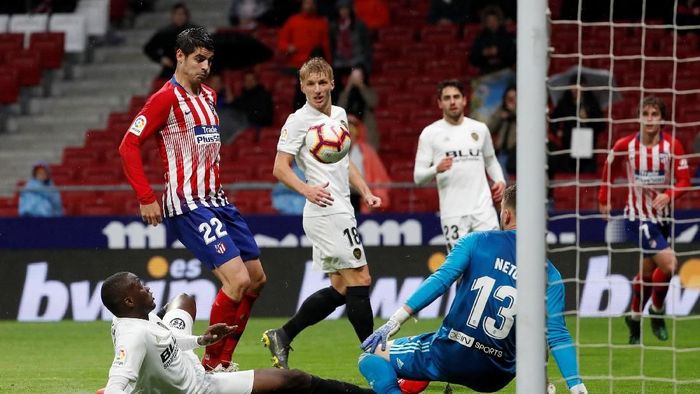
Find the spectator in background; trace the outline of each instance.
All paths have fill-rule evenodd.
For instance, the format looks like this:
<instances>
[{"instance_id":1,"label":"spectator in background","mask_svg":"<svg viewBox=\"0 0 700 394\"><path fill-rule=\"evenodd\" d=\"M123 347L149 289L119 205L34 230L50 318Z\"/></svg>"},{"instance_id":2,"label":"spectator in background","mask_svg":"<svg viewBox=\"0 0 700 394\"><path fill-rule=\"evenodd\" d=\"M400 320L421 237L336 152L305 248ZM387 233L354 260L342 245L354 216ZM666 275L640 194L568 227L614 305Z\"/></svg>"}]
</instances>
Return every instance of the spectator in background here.
<instances>
[{"instance_id":1,"label":"spectator in background","mask_svg":"<svg viewBox=\"0 0 700 394\"><path fill-rule=\"evenodd\" d=\"M286 55L286 66L290 68L296 69L300 68L302 64L311 57L312 53L318 53L330 62L331 60L331 54L329 36L329 27L327 19L318 15L316 11L314 0L303 0L301 6L300 12L290 17L283 26L279 32L278 37L278 49Z\"/></svg>"},{"instance_id":2,"label":"spectator in background","mask_svg":"<svg viewBox=\"0 0 700 394\"><path fill-rule=\"evenodd\" d=\"M387 0L354 0L354 7L355 13L358 19L362 20L370 31L376 31L381 28L388 26L390 21L390 16L388 2Z\"/></svg>"},{"instance_id":3,"label":"spectator in background","mask_svg":"<svg viewBox=\"0 0 700 394\"><path fill-rule=\"evenodd\" d=\"M368 29L362 21L357 19L352 8L352 4L350 0L339 0L337 3L337 9L330 27L330 41L333 57L333 65L337 80L342 81L344 77L350 74L352 68L360 64L366 72L371 70L372 56L372 45Z\"/></svg>"},{"instance_id":4,"label":"spectator in background","mask_svg":"<svg viewBox=\"0 0 700 394\"><path fill-rule=\"evenodd\" d=\"M230 85L225 82L220 74L212 74L208 80L208 85L217 92L217 111L220 122L220 131L222 142L226 142L240 130L250 127L256 128L258 132L260 128L272 125L274 108L272 96L263 85L259 84L256 75L251 69L243 73L243 81L241 93L236 97Z\"/></svg>"},{"instance_id":5,"label":"spectator in background","mask_svg":"<svg viewBox=\"0 0 700 394\"><path fill-rule=\"evenodd\" d=\"M226 83L221 74L211 74L207 81L207 85L217 93L216 109L219 120L219 132L222 143L228 143L240 131L247 127L247 122L245 115L233 109L232 104L234 98L234 94L230 85Z\"/></svg>"},{"instance_id":6,"label":"spectator in background","mask_svg":"<svg viewBox=\"0 0 700 394\"><path fill-rule=\"evenodd\" d=\"M325 18L330 21L335 17L337 10L337 3L346 0L314 0L316 8L317 14ZM350 4L352 1L350 0Z\"/></svg>"},{"instance_id":7,"label":"spectator in background","mask_svg":"<svg viewBox=\"0 0 700 394\"><path fill-rule=\"evenodd\" d=\"M449 24L453 23L462 24L469 22L471 0L432 0L429 12L428 11L427 22L430 24Z\"/></svg>"},{"instance_id":8,"label":"spectator in background","mask_svg":"<svg viewBox=\"0 0 700 394\"><path fill-rule=\"evenodd\" d=\"M475 39L470 54L470 63L479 69L481 75L490 73L514 66L516 59L516 52L515 37L505 29L502 10L494 6L486 6L481 13L481 18L482 28Z\"/></svg>"},{"instance_id":9,"label":"spectator in background","mask_svg":"<svg viewBox=\"0 0 700 394\"><path fill-rule=\"evenodd\" d=\"M231 25L239 27L243 29L255 29L259 23L266 25L271 25L274 23L275 15L273 10L274 0L232 0L229 12L229 20Z\"/></svg>"},{"instance_id":10,"label":"spectator in background","mask_svg":"<svg viewBox=\"0 0 700 394\"><path fill-rule=\"evenodd\" d=\"M271 193L272 205L279 213L287 215L302 215L306 200L304 196L291 189L280 181L273 188ZM303 181L305 181L305 176L294 160L292 163L292 170L297 177Z\"/></svg>"},{"instance_id":11,"label":"spectator in background","mask_svg":"<svg viewBox=\"0 0 700 394\"><path fill-rule=\"evenodd\" d=\"M700 0L682 0L678 2L676 18L677 25L682 26L697 26L693 29L679 29L678 31L680 34L693 32L698 33L700 30L696 27L700 26ZM673 20L667 22L673 23Z\"/></svg>"},{"instance_id":12,"label":"spectator in background","mask_svg":"<svg viewBox=\"0 0 700 394\"><path fill-rule=\"evenodd\" d=\"M54 217L63 216L63 209L60 194L50 177L49 167L43 163L37 163L32 170L32 179L29 180L20 194L19 201L19 216L30 217Z\"/></svg>"},{"instance_id":13,"label":"spectator in background","mask_svg":"<svg viewBox=\"0 0 700 394\"><path fill-rule=\"evenodd\" d=\"M254 71L246 71L243 77L243 84L241 93L238 97L234 98L231 104L234 109L242 112L245 116L249 126L260 128L272 125L274 107L271 93L262 85L258 81Z\"/></svg>"},{"instance_id":14,"label":"spectator in background","mask_svg":"<svg viewBox=\"0 0 700 394\"><path fill-rule=\"evenodd\" d=\"M551 134L554 138L553 142L557 150L566 150L571 149L572 130L576 127L588 127L592 129L594 134L593 141L597 141L597 137L606 125L601 121L591 121L587 119L599 118L603 116L600 105L592 91L581 91L581 86L586 84L585 76L581 76L580 85L577 77L573 76L569 83L572 87L564 93L552 112ZM560 156L561 161L557 167L561 170L568 172L576 171L576 161L568 156ZM595 159L580 159L580 172L596 172L596 164ZM574 118L567 120L560 119L565 117ZM577 103L580 95L580 107Z\"/></svg>"},{"instance_id":15,"label":"spectator in background","mask_svg":"<svg viewBox=\"0 0 700 394\"><path fill-rule=\"evenodd\" d=\"M349 128L352 141L351 149L349 153L351 162L357 167L360 174L365 178L371 189L373 194L382 199L382 206L385 210L390 204L389 189L385 188L378 188L373 185L390 183L391 179L384 165L376 151L366 140L365 127L362 122L358 117L348 114ZM362 198L354 189L351 189L351 196L350 200L355 212L368 213L371 211Z\"/></svg>"},{"instance_id":16,"label":"spectator in background","mask_svg":"<svg viewBox=\"0 0 700 394\"><path fill-rule=\"evenodd\" d=\"M343 107L346 111L348 115L354 115L361 119L366 129L366 140L374 149L378 149L379 145L379 136L374 115L374 109L378 102L378 95L371 87L368 82L363 67L355 67L348 77L346 84L339 96L338 102L338 106Z\"/></svg>"},{"instance_id":17,"label":"spectator in background","mask_svg":"<svg viewBox=\"0 0 700 394\"><path fill-rule=\"evenodd\" d=\"M195 26L190 23L190 15L189 10L184 3L175 3L171 9L171 23L157 31L149 40L145 45L143 49L145 54L154 62L160 64L162 68L159 78L163 79L167 79L173 76L175 69L176 62L175 49L175 43L177 35L188 28Z\"/></svg>"},{"instance_id":18,"label":"spectator in background","mask_svg":"<svg viewBox=\"0 0 700 394\"><path fill-rule=\"evenodd\" d=\"M491 132L497 158L503 170L505 179L508 180L509 175L516 175L516 116L517 94L515 86L509 86L504 93L501 107L496 110L491 116L487 124L488 128Z\"/></svg>"}]
</instances>

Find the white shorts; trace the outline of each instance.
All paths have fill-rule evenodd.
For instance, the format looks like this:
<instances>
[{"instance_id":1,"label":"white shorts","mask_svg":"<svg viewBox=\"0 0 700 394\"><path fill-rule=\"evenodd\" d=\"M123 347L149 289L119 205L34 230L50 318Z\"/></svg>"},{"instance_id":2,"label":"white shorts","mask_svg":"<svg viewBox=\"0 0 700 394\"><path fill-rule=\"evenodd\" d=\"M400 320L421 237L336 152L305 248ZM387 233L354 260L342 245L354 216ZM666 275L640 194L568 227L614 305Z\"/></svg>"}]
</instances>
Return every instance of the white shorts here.
<instances>
[{"instance_id":1,"label":"white shorts","mask_svg":"<svg viewBox=\"0 0 700 394\"><path fill-rule=\"evenodd\" d=\"M347 213L340 213L326 216L304 217L303 222L304 231L311 242L313 247L313 263L315 269L325 272L336 272L343 269L356 268L367 265L365 254L357 227L357 223L354 215Z\"/></svg>"},{"instance_id":2,"label":"white shorts","mask_svg":"<svg viewBox=\"0 0 700 394\"><path fill-rule=\"evenodd\" d=\"M204 382L202 386L207 388L206 391L212 394L251 394L253 389L254 375L254 370L245 370L247 371L229 372L207 373L203 376ZM162 320L164 324L173 331L179 331L181 335L192 335L192 331L194 322L191 315L183 309L173 308L165 314ZM194 362L199 364L200 360L192 350L182 351L183 357L189 358Z\"/></svg>"},{"instance_id":3,"label":"white shorts","mask_svg":"<svg viewBox=\"0 0 700 394\"><path fill-rule=\"evenodd\" d=\"M458 240L471 232L480 231L484 231L499 230L499 224L495 209L491 208L483 212L477 214L467 215L459 217L441 217L442 230L445 238L448 251L451 251Z\"/></svg>"}]
</instances>

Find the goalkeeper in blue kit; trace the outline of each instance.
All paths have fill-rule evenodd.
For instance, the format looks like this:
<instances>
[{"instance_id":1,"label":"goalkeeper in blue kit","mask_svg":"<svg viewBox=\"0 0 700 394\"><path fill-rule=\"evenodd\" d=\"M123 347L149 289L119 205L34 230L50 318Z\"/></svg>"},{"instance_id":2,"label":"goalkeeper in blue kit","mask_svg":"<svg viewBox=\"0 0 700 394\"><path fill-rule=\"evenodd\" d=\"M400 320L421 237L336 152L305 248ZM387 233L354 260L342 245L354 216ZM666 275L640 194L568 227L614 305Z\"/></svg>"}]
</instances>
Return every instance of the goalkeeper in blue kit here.
<instances>
[{"instance_id":1,"label":"goalkeeper in blue kit","mask_svg":"<svg viewBox=\"0 0 700 394\"><path fill-rule=\"evenodd\" d=\"M516 194L515 185L505 191L501 209L501 231L477 232L460 239L440 269L426 279L401 308L396 311L389 320L361 344L365 352L360 356L359 369L376 393L401 394L397 379L440 381L463 385L480 392L494 392L506 386L515 376L515 330L517 303L516 283L517 277L515 218ZM547 342L571 393L586 394L587 390L579 375L575 346L565 324L564 313L564 288L560 272L547 260ZM401 338L387 342L388 338L396 333L403 322L442 295L461 277L454 300L447 315L436 332Z\"/></svg>"}]
</instances>

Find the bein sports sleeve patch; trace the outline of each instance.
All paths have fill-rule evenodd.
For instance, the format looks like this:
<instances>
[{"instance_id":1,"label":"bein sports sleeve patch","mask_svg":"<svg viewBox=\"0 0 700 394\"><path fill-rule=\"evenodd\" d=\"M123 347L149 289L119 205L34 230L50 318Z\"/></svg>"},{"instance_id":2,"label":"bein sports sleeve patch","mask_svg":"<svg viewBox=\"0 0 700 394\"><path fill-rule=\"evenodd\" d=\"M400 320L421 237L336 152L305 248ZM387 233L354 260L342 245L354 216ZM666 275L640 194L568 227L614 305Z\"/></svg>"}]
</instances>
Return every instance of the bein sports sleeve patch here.
<instances>
[{"instance_id":1,"label":"bein sports sleeve patch","mask_svg":"<svg viewBox=\"0 0 700 394\"><path fill-rule=\"evenodd\" d=\"M137 136L140 136L143 131L144 130L147 123L147 118L143 115L139 115L133 122L129 128L129 131Z\"/></svg>"}]
</instances>

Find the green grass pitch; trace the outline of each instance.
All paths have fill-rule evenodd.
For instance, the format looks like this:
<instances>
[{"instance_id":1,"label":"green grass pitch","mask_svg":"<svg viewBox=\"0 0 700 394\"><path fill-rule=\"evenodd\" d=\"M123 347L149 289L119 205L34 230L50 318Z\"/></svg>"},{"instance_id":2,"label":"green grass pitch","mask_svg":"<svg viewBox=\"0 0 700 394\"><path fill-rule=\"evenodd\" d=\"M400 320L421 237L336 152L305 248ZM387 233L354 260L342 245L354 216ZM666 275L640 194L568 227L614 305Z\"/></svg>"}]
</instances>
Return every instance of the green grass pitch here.
<instances>
[{"instance_id":1,"label":"green grass pitch","mask_svg":"<svg viewBox=\"0 0 700 394\"><path fill-rule=\"evenodd\" d=\"M108 322L94 322L86 323L66 321L55 323L34 323L0 322L0 339L3 349L0 353L0 393L94 393L96 389L104 386L113 355ZM621 318L602 319L581 319L579 323L580 341L584 345L580 350L581 369L590 393L700 393L700 383L672 384L662 379L700 380L700 350L693 349L700 346L700 320L676 321L675 326L668 320L672 339L664 343L658 341L650 335L649 324L645 319L644 348L626 346L627 331ZM356 367L359 350L350 324L343 319L336 321L326 321L304 331L293 343L294 350L290 356L290 365L321 376L345 380L366 386ZM236 351L236 361L245 369L267 367L269 363L269 354L259 341L260 335L265 329L280 326L282 319L254 319L250 321L243 338ZM436 320L422 320L416 323L407 322L398 335L410 335L434 330L440 322ZM549 363L549 376L556 384L559 393L568 393L554 362ZM433 382L426 393L441 393L446 385ZM572 333L576 333L576 321L569 318L568 325ZM197 322L196 332L202 332L207 322ZM502 392L513 393L515 384L511 383ZM460 393L472 392L457 385L454 392ZM656 378L662 381L643 381L642 376ZM675 343L675 351L665 348ZM607 346L609 336L614 347ZM376 327L383 322L376 320ZM617 379L610 381L611 374Z\"/></svg>"}]
</instances>

